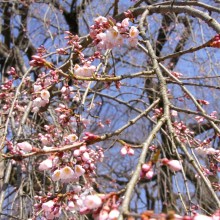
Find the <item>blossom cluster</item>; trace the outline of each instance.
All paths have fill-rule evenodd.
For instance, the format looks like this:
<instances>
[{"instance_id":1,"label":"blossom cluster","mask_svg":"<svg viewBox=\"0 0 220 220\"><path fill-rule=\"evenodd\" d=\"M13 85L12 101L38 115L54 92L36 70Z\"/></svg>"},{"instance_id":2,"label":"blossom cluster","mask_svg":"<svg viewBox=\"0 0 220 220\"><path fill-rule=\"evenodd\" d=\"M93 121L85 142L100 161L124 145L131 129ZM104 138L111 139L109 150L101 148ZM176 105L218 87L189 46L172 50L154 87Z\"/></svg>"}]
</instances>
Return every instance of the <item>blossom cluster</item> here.
<instances>
[{"instance_id":1,"label":"blossom cluster","mask_svg":"<svg viewBox=\"0 0 220 220\"><path fill-rule=\"evenodd\" d=\"M95 24L90 27L90 35L93 40L93 42L97 47L99 49L111 49L118 46L122 46L124 42L125 39L128 39L130 45L134 47L137 45L138 41L138 37L139 33L138 29L134 26L129 27L129 18L125 18L121 23L116 23L116 21L115 20L111 18L107 19L106 17L99 16L94 20Z\"/></svg>"},{"instance_id":2,"label":"blossom cluster","mask_svg":"<svg viewBox=\"0 0 220 220\"><path fill-rule=\"evenodd\" d=\"M149 180L153 178L154 174L154 168L156 161L151 160L147 162L142 165L142 167L140 177L143 178L149 179ZM172 171L178 172L179 171L182 169L182 165L181 165L180 161L176 160L169 160L166 158L164 158L160 160L161 164L166 166Z\"/></svg>"}]
</instances>

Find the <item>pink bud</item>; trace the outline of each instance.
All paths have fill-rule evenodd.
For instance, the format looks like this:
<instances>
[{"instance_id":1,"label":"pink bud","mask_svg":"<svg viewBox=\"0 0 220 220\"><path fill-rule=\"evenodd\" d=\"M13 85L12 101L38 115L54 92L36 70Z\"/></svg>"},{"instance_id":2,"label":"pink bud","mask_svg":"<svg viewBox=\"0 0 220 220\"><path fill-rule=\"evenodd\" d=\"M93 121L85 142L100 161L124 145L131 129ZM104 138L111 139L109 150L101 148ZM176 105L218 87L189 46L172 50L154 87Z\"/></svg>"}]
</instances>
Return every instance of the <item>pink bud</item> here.
<instances>
[{"instance_id":1,"label":"pink bud","mask_svg":"<svg viewBox=\"0 0 220 220\"><path fill-rule=\"evenodd\" d=\"M170 160L167 164L169 168L173 171L180 171L182 167L181 163L177 160Z\"/></svg>"},{"instance_id":2,"label":"pink bud","mask_svg":"<svg viewBox=\"0 0 220 220\"><path fill-rule=\"evenodd\" d=\"M142 165L142 170L143 172L147 172L151 169L152 165L151 163L146 163Z\"/></svg>"},{"instance_id":3,"label":"pink bud","mask_svg":"<svg viewBox=\"0 0 220 220\"><path fill-rule=\"evenodd\" d=\"M133 156L134 154L134 150L131 148L129 148L128 151L128 155Z\"/></svg>"},{"instance_id":4,"label":"pink bud","mask_svg":"<svg viewBox=\"0 0 220 220\"><path fill-rule=\"evenodd\" d=\"M82 160L86 162L90 160L90 157L88 152L84 152L82 156Z\"/></svg>"},{"instance_id":5,"label":"pink bud","mask_svg":"<svg viewBox=\"0 0 220 220\"><path fill-rule=\"evenodd\" d=\"M152 169L148 171L145 175L145 176L147 179L151 179L153 177L154 173Z\"/></svg>"},{"instance_id":6,"label":"pink bud","mask_svg":"<svg viewBox=\"0 0 220 220\"><path fill-rule=\"evenodd\" d=\"M76 157L80 156L80 151L81 150L78 149L74 150L74 154L73 152L74 157Z\"/></svg>"},{"instance_id":7,"label":"pink bud","mask_svg":"<svg viewBox=\"0 0 220 220\"><path fill-rule=\"evenodd\" d=\"M127 154L128 152L127 151L127 147L125 145L123 148L122 146L120 153L121 151L121 155L123 155L123 156Z\"/></svg>"}]
</instances>

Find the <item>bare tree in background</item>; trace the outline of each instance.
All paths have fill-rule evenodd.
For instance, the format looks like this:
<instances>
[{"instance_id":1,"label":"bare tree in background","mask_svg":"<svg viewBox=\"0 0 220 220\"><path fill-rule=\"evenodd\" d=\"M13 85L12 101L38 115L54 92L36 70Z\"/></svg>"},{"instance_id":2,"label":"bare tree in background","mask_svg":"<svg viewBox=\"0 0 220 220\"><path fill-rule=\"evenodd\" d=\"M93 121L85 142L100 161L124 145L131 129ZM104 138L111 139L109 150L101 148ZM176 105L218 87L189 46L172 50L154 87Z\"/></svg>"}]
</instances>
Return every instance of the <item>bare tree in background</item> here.
<instances>
[{"instance_id":1,"label":"bare tree in background","mask_svg":"<svg viewBox=\"0 0 220 220\"><path fill-rule=\"evenodd\" d=\"M133 1L117 0L101 1L95 0L9 1L0 1L0 53L1 99L0 138L1 142L0 169L0 219L7 219L131 219L220 219L219 180L219 163L220 159L219 138L220 134L219 121L219 86L220 10L218 1Z\"/></svg>"}]
</instances>

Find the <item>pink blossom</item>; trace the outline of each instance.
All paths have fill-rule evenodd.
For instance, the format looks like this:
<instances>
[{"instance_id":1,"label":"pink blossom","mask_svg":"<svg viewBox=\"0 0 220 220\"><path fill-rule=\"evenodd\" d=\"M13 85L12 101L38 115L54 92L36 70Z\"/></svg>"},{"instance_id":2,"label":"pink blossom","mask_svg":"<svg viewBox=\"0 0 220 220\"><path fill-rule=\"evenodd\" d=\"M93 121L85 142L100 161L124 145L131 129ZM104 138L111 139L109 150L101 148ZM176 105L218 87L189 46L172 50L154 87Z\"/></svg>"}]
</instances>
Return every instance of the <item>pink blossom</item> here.
<instances>
[{"instance_id":1,"label":"pink blossom","mask_svg":"<svg viewBox=\"0 0 220 220\"><path fill-rule=\"evenodd\" d=\"M90 195L86 196L86 197L83 202L86 208L90 209L94 209L98 208L102 205L102 201L100 197L96 195Z\"/></svg>"},{"instance_id":2,"label":"pink blossom","mask_svg":"<svg viewBox=\"0 0 220 220\"><path fill-rule=\"evenodd\" d=\"M200 116L196 116L195 118L198 123L200 123L204 121L204 117Z\"/></svg>"},{"instance_id":3,"label":"pink blossom","mask_svg":"<svg viewBox=\"0 0 220 220\"><path fill-rule=\"evenodd\" d=\"M147 179L151 179L152 178L154 174L153 169L150 169L145 175L145 176Z\"/></svg>"},{"instance_id":4,"label":"pink blossom","mask_svg":"<svg viewBox=\"0 0 220 220\"><path fill-rule=\"evenodd\" d=\"M71 143L75 142L78 138L77 135L73 134L71 134L66 137Z\"/></svg>"},{"instance_id":5,"label":"pink blossom","mask_svg":"<svg viewBox=\"0 0 220 220\"><path fill-rule=\"evenodd\" d=\"M75 158L76 157L80 156L80 151L81 150L78 149L74 150L73 154Z\"/></svg>"},{"instance_id":6,"label":"pink blossom","mask_svg":"<svg viewBox=\"0 0 220 220\"><path fill-rule=\"evenodd\" d=\"M118 219L120 213L118 209L114 208L110 211L108 218L110 220L114 220Z\"/></svg>"},{"instance_id":7,"label":"pink blossom","mask_svg":"<svg viewBox=\"0 0 220 220\"><path fill-rule=\"evenodd\" d=\"M93 65L90 66L90 64L86 64L83 66L82 67L77 64L74 66L74 73L78 76L87 77L91 77L95 71L96 69L97 68Z\"/></svg>"},{"instance_id":8,"label":"pink blossom","mask_svg":"<svg viewBox=\"0 0 220 220\"><path fill-rule=\"evenodd\" d=\"M98 23L104 23L108 21L106 17L100 16L94 19L94 21Z\"/></svg>"},{"instance_id":9,"label":"pink blossom","mask_svg":"<svg viewBox=\"0 0 220 220\"><path fill-rule=\"evenodd\" d=\"M171 110L171 114L173 117L177 117L178 116L178 112L174 110Z\"/></svg>"},{"instance_id":10,"label":"pink blossom","mask_svg":"<svg viewBox=\"0 0 220 220\"><path fill-rule=\"evenodd\" d=\"M79 149L81 154L82 153L86 152L87 149L85 145L81 146Z\"/></svg>"},{"instance_id":11,"label":"pink blossom","mask_svg":"<svg viewBox=\"0 0 220 220\"><path fill-rule=\"evenodd\" d=\"M147 172L151 169L152 165L151 163L146 163L142 165L142 170L143 172Z\"/></svg>"},{"instance_id":12,"label":"pink blossom","mask_svg":"<svg viewBox=\"0 0 220 220\"><path fill-rule=\"evenodd\" d=\"M139 31L138 30L135 26L131 26L129 33L130 38L137 38L138 34L139 36Z\"/></svg>"},{"instance_id":13,"label":"pink blossom","mask_svg":"<svg viewBox=\"0 0 220 220\"><path fill-rule=\"evenodd\" d=\"M179 171L183 168L182 167L181 163L177 160L170 160L167 164L169 168L173 171Z\"/></svg>"},{"instance_id":14,"label":"pink blossom","mask_svg":"<svg viewBox=\"0 0 220 220\"><path fill-rule=\"evenodd\" d=\"M74 171L68 166L66 166L60 170L60 178L64 180L66 179L70 179L74 177Z\"/></svg>"},{"instance_id":15,"label":"pink blossom","mask_svg":"<svg viewBox=\"0 0 220 220\"><path fill-rule=\"evenodd\" d=\"M82 160L86 162L90 160L90 157L88 152L84 152L82 156Z\"/></svg>"},{"instance_id":16,"label":"pink blossom","mask_svg":"<svg viewBox=\"0 0 220 220\"><path fill-rule=\"evenodd\" d=\"M207 216L198 214L195 216L194 216L193 220L212 220L212 217Z\"/></svg>"},{"instance_id":17,"label":"pink blossom","mask_svg":"<svg viewBox=\"0 0 220 220\"><path fill-rule=\"evenodd\" d=\"M122 27L128 27L129 25L129 18L124 18L126 19L123 19L121 23Z\"/></svg>"},{"instance_id":18,"label":"pink blossom","mask_svg":"<svg viewBox=\"0 0 220 220\"><path fill-rule=\"evenodd\" d=\"M50 200L42 204L42 208L45 212L46 211L50 212L52 209L55 203L53 200Z\"/></svg>"},{"instance_id":19,"label":"pink blossom","mask_svg":"<svg viewBox=\"0 0 220 220\"><path fill-rule=\"evenodd\" d=\"M76 209L75 205L73 201L69 201L67 206L68 208L68 210L73 211Z\"/></svg>"},{"instance_id":20,"label":"pink blossom","mask_svg":"<svg viewBox=\"0 0 220 220\"><path fill-rule=\"evenodd\" d=\"M25 141L25 142L18 143L17 146L26 153L32 151L32 145Z\"/></svg>"},{"instance_id":21,"label":"pink blossom","mask_svg":"<svg viewBox=\"0 0 220 220\"><path fill-rule=\"evenodd\" d=\"M61 176L61 174L60 170L55 170L51 177L53 181L57 181L60 180Z\"/></svg>"},{"instance_id":22,"label":"pink blossom","mask_svg":"<svg viewBox=\"0 0 220 220\"><path fill-rule=\"evenodd\" d=\"M40 96L41 94L41 98L44 100L49 100L50 96L50 94L48 90L42 90Z\"/></svg>"},{"instance_id":23,"label":"pink blossom","mask_svg":"<svg viewBox=\"0 0 220 220\"><path fill-rule=\"evenodd\" d=\"M128 151L128 155L133 156L134 154L134 150L131 148L129 148Z\"/></svg>"},{"instance_id":24,"label":"pink blossom","mask_svg":"<svg viewBox=\"0 0 220 220\"><path fill-rule=\"evenodd\" d=\"M121 155L123 155L123 156L127 154L127 149L124 145L124 147L122 147L120 153L121 151Z\"/></svg>"},{"instance_id":25,"label":"pink blossom","mask_svg":"<svg viewBox=\"0 0 220 220\"><path fill-rule=\"evenodd\" d=\"M127 154L131 156L134 155L134 150L129 146L125 145L121 148L120 153L121 151L121 155L123 155L123 156Z\"/></svg>"},{"instance_id":26,"label":"pink blossom","mask_svg":"<svg viewBox=\"0 0 220 220\"><path fill-rule=\"evenodd\" d=\"M77 177L81 176L85 173L85 169L82 169L84 168L80 165L75 165L75 174Z\"/></svg>"},{"instance_id":27,"label":"pink blossom","mask_svg":"<svg viewBox=\"0 0 220 220\"><path fill-rule=\"evenodd\" d=\"M39 170L42 171L46 171L52 168L53 165L52 160L53 159L47 159L43 161L42 161L39 166Z\"/></svg>"},{"instance_id":28,"label":"pink blossom","mask_svg":"<svg viewBox=\"0 0 220 220\"><path fill-rule=\"evenodd\" d=\"M34 85L34 90L35 92L39 92L42 88L42 86L37 84Z\"/></svg>"},{"instance_id":29,"label":"pink blossom","mask_svg":"<svg viewBox=\"0 0 220 220\"><path fill-rule=\"evenodd\" d=\"M109 207L105 208L105 207L100 211L98 220L108 220L108 219L109 213L108 215L109 211Z\"/></svg>"}]
</instances>

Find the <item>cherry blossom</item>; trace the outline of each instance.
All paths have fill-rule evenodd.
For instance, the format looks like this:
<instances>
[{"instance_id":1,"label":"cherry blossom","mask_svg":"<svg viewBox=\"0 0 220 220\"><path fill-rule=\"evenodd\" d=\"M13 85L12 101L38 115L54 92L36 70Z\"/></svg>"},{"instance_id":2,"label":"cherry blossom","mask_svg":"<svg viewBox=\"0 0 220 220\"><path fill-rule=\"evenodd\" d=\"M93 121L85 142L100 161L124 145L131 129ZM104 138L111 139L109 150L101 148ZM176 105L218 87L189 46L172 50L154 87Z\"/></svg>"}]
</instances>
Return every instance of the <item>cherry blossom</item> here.
<instances>
[{"instance_id":1,"label":"cherry blossom","mask_svg":"<svg viewBox=\"0 0 220 220\"><path fill-rule=\"evenodd\" d=\"M146 178L148 179L152 179L152 178L154 174L154 173L153 169L150 169L145 175Z\"/></svg>"},{"instance_id":2,"label":"cherry blossom","mask_svg":"<svg viewBox=\"0 0 220 220\"><path fill-rule=\"evenodd\" d=\"M46 211L50 212L54 206L55 202L52 200L50 200L42 204L42 208L45 212Z\"/></svg>"},{"instance_id":3,"label":"cherry blossom","mask_svg":"<svg viewBox=\"0 0 220 220\"><path fill-rule=\"evenodd\" d=\"M48 90L42 90L40 94L42 99L43 100L48 101L50 97L50 92L49 94Z\"/></svg>"},{"instance_id":4,"label":"cherry blossom","mask_svg":"<svg viewBox=\"0 0 220 220\"><path fill-rule=\"evenodd\" d=\"M84 168L80 165L75 165L75 174L77 177L81 176L85 173L85 169L82 169Z\"/></svg>"},{"instance_id":5,"label":"cherry blossom","mask_svg":"<svg viewBox=\"0 0 220 220\"><path fill-rule=\"evenodd\" d=\"M182 169L182 165L181 165L180 161L176 160L169 160L166 158L164 158L161 160L163 164L168 166L170 170L175 171L180 171Z\"/></svg>"},{"instance_id":6,"label":"cherry blossom","mask_svg":"<svg viewBox=\"0 0 220 220\"><path fill-rule=\"evenodd\" d=\"M83 203L85 206L86 207L89 209L95 209L101 206L102 205L102 201L100 197L96 195L89 195L87 196L86 196L83 202Z\"/></svg>"},{"instance_id":7,"label":"cherry blossom","mask_svg":"<svg viewBox=\"0 0 220 220\"><path fill-rule=\"evenodd\" d=\"M27 153L31 151L32 151L33 148L31 144L25 141L25 142L18 143L17 146L19 148L26 153Z\"/></svg>"},{"instance_id":8,"label":"cherry blossom","mask_svg":"<svg viewBox=\"0 0 220 220\"><path fill-rule=\"evenodd\" d=\"M74 175L74 171L68 166L66 166L60 170L60 178L63 180L71 179L75 177Z\"/></svg>"},{"instance_id":9,"label":"cherry blossom","mask_svg":"<svg viewBox=\"0 0 220 220\"><path fill-rule=\"evenodd\" d=\"M118 218L120 213L118 209L117 208L113 208L109 213L108 218L110 220L116 220Z\"/></svg>"},{"instance_id":10,"label":"cherry blossom","mask_svg":"<svg viewBox=\"0 0 220 220\"><path fill-rule=\"evenodd\" d=\"M43 161L39 164L39 170L42 171L46 171L52 168L53 164L53 160L49 158Z\"/></svg>"}]
</instances>

